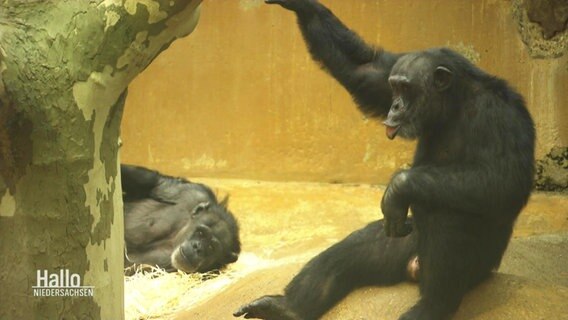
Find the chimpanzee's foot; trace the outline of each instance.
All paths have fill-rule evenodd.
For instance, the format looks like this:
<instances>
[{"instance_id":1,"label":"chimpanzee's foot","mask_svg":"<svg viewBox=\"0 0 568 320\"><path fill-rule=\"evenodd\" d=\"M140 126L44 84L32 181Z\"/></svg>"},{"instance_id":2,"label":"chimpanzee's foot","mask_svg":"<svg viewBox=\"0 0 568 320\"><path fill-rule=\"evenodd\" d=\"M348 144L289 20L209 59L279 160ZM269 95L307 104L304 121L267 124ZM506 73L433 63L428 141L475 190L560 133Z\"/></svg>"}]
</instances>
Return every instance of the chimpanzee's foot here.
<instances>
[{"instance_id":1,"label":"chimpanzee's foot","mask_svg":"<svg viewBox=\"0 0 568 320\"><path fill-rule=\"evenodd\" d=\"M447 320L451 319L452 311L448 310L448 306L444 304L444 306L432 304L426 302L422 299L402 315L398 320Z\"/></svg>"},{"instance_id":2,"label":"chimpanzee's foot","mask_svg":"<svg viewBox=\"0 0 568 320\"><path fill-rule=\"evenodd\" d=\"M409 280L411 281L418 282L419 280L419 261L418 256L413 256L409 261L407 265L407 275Z\"/></svg>"},{"instance_id":3,"label":"chimpanzee's foot","mask_svg":"<svg viewBox=\"0 0 568 320\"><path fill-rule=\"evenodd\" d=\"M273 295L271 296L264 296L240 307L237 311L233 313L233 316L238 317L243 316L247 319L258 318L256 319L275 320L299 320L300 318L292 311L287 308L286 304L285 297L280 295Z\"/></svg>"}]
</instances>

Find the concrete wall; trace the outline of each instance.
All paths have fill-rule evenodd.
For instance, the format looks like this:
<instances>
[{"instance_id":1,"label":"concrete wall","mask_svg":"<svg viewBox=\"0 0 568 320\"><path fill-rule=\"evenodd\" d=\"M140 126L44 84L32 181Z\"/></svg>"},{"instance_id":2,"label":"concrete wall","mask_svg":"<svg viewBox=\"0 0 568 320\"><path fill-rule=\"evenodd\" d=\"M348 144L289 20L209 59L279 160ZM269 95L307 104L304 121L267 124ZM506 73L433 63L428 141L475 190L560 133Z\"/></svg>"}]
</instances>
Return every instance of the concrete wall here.
<instances>
[{"instance_id":1,"label":"concrete wall","mask_svg":"<svg viewBox=\"0 0 568 320\"><path fill-rule=\"evenodd\" d=\"M292 14L278 7L265 5L259 0L211 0L203 2L201 19L193 35L176 42L147 68L131 85L122 127L122 162L146 165L174 175L248 178L272 180L295 180L386 183L394 170L411 161L415 144L399 140L389 141L381 124L363 118L346 92L310 59ZM436 46L449 46L464 53L485 70L509 81L524 95L537 125L538 135L538 157L543 157L553 146L568 146L568 56L551 59L535 59L530 57L518 31L518 24L512 13L519 1L389 0L323 0L342 20L370 43L380 44L391 51L410 51Z\"/></svg>"}]
</instances>

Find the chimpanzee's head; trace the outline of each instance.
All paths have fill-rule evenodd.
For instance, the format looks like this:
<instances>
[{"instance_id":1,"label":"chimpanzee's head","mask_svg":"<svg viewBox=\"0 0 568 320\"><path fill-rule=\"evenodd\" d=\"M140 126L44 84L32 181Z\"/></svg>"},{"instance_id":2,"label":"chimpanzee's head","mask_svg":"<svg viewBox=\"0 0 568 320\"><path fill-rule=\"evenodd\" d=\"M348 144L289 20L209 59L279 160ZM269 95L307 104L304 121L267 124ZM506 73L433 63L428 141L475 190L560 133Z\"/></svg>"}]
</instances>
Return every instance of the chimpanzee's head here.
<instances>
[{"instance_id":1,"label":"chimpanzee's head","mask_svg":"<svg viewBox=\"0 0 568 320\"><path fill-rule=\"evenodd\" d=\"M452 112L448 112L448 97L451 96L455 80L453 66L448 62L452 59L446 59L449 49L433 49L432 50L408 54L400 58L393 67L388 80L392 89L393 99L387 119L383 122L387 128L386 132L388 139L394 139L397 135L407 139L416 139L433 130L436 126L445 124Z\"/></svg>"},{"instance_id":2,"label":"chimpanzee's head","mask_svg":"<svg viewBox=\"0 0 568 320\"><path fill-rule=\"evenodd\" d=\"M174 241L176 246L171 256L171 260L172 266L179 270L190 273L193 272L205 272L220 268L228 264L236 261L240 252L240 246L238 225L232 214L227 210L228 198L225 198L222 202L218 203L204 202L196 205L190 213L191 217L187 224L177 235Z\"/></svg>"}]
</instances>

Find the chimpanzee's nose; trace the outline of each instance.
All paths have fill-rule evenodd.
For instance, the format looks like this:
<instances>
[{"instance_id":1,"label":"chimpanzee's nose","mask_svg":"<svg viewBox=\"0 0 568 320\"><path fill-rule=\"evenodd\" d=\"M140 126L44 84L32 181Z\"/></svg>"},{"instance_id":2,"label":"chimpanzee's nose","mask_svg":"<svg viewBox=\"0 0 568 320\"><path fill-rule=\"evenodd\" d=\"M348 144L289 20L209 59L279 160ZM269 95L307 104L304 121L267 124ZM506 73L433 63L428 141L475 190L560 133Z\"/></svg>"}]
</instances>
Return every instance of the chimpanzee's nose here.
<instances>
[{"instance_id":1,"label":"chimpanzee's nose","mask_svg":"<svg viewBox=\"0 0 568 320\"><path fill-rule=\"evenodd\" d=\"M202 250L200 241L192 241L191 244L192 249L193 249L196 254L201 254Z\"/></svg>"}]
</instances>

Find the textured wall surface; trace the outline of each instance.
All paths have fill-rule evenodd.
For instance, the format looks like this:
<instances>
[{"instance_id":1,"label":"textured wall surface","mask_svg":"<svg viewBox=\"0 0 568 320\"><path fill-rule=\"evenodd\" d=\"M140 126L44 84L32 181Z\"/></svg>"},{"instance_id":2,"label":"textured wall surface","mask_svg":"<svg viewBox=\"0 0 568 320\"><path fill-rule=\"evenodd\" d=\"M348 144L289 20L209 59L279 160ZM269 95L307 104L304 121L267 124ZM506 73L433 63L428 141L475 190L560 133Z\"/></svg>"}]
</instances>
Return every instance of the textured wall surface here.
<instances>
[{"instance_id":1,"label":"textured wall surface","mask_svg":"<svg viewBox=\"0 0 568 320\"><path fill-rule=\"evenodd\" d=\"M252 179L387 183L393 171L411 161L414 145L400 140L388 141L382 124L363 119L346 92L314 63L308 54L296 24L294 15L277 7L264 5L261 0L214 0L203 3L200 23L191 37L176 42L147 68L131 85L122 126L122 158L124 162L146 165L171 174L189 176L234 177ZM375 0L357 1L322 0L342 20L370 43L378 44L392 51L411 51L437 46L449 46L463 53L488 72L506 79L524 95L538 129L538 157L542 157L554 147L568 144L568 54L558 58L541 59L531 58L519 32L518 14L513 14L518 1L458 1L448 0L414 1ZM565 43L567 36L561 34L552 39Z\"/></svg>"}]
</instances>

